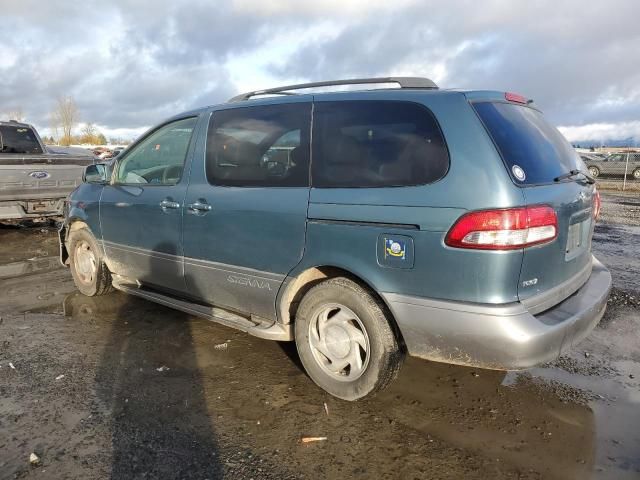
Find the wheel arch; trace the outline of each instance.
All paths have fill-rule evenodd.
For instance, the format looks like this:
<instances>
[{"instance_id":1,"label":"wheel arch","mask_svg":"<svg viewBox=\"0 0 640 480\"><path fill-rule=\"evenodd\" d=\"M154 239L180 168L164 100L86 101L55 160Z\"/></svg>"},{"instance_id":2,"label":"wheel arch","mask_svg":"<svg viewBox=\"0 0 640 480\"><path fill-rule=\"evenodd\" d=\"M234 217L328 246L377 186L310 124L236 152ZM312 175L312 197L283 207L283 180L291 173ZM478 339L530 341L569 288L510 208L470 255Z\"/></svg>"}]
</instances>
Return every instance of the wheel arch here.
<instances>
[{"instance_id":1,"label":"wheel arch","mask_svg":"<svg viewBox=\"0 0 640 480\"><path fill-rule=\"evenodd\" d=\"M276 307L278 320L286 325L294 323L297 310L301 300L312 287L330 278L343 277L350 279L364 288L383 306L386 315L390 320L391 326L400 345L405 349L405 343L399 328L391 310L385 300L365 278L345 268L333 265L318 265L305 269L293 276L288 277L278 295Z\"/></svg>"},{"instance_id":2,"label":"wheel arch","mask_svg":"<svg viewBox=\"0 0 640 480\"><path fill-rule=\"evenodd\" d=\"M74 216L69 218L62 227L60 231L60 259L63 265L69 266L69 254L67 246L67 243L70 233L83 229L88 230L95 239L95 235L88 224L83 218ZM98 241L97 237L95 241Z\"/></svg>"}]
</instances>

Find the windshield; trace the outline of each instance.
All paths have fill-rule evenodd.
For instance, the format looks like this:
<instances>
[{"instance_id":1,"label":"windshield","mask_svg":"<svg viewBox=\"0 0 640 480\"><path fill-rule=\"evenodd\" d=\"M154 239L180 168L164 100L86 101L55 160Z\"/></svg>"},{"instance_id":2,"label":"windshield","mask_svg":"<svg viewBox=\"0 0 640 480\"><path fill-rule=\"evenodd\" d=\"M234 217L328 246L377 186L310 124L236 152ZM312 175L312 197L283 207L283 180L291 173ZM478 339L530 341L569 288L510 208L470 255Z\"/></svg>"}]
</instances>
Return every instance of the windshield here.
<instances>
[{"instance_id":1,"label":"windshield","mask_svg":"<svg viewBox=\"0 0 640 480\"><path fill-rule=\"evenodd\" d=\"M31 128L23 126L0 125L0 141L1 153L34 154L39 154L43 153L40 144Z\"/></svg>"},{"instance_id":2,"label":"windshield","mask_svg":"<svg viewBox=\"0 0 640 480\"><path fill-rule=\"evenodd\" d=\"M480 102L472 104L491 136L514 180L519 184L527 185L553 182L555 178L575 169L586 171L584 164L577 153L557 129L550 125L539 111L525 106L507 103Z\"/></svg>"}]
</instances>

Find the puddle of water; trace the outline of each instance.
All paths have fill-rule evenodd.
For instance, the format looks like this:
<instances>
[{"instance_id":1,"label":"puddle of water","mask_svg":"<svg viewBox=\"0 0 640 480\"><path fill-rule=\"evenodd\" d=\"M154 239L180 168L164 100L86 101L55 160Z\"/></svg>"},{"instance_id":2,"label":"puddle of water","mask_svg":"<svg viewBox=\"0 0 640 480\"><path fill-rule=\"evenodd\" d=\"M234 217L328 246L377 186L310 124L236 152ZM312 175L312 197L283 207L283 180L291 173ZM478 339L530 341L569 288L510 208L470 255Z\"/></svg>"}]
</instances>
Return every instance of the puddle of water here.
<instances>
[{"instance_id":1,"label":"puddle of water","mask_svg":"<svg viewBox=\"0 0 640 480\"><path fill-rule=\"evenodd\" d=\"M587 401L595 421L595 453L594 470L596 478L638 478L640 470L640 418L638 414L640 405L640 386L637 381L628 381L628 371L639 372L640 364L628 360L613 363L625 375L612 378L603 378L599 376L588 376L565 372L564 370L552 368L533 369L529 373L535 378L570 385L596 396Z\"/></svg>"},{"instance_id":2,"label":"puddle of water","mask_svg":"<svg viewBox=\"0 0 640 480\"><path fill-rule=\"evenodd\" d=\"M61 265L57 256L49 256L47 257L38 257L6 264L0 266L0 311L27 312L43 312L58 313L62 311L62 304L66 295L75 290L69 271Z\"/></svg>"}]
</instances>

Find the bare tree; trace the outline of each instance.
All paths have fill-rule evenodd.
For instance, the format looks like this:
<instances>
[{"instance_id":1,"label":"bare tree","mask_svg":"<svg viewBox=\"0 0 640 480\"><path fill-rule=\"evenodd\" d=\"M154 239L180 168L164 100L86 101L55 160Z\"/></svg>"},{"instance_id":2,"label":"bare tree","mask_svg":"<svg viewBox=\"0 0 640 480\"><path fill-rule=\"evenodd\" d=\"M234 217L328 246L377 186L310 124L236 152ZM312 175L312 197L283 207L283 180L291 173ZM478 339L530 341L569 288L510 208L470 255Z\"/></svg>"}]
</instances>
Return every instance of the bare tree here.
<instances>
[{"instance_id":1,"label":"bare tree","mask_svg":"<svg viewBox=\"0 0 640 480\"><path fill-rule=\"evenodd\" d=\"M93 124L89 122L84 125L81 130L81 134L80 141L82 143L93 144L97 143L96 139L97 139L98 132L96 128Z\"/></svg>"},{"instance_id":2,"label":"bare tree","mask_svg":"<svg viewBox=\"0 0 640 480\"><path fill-rule=\"evenodd\" d=\"M56 108L52 116L55 124L61 128L62 136L59 140L60 145L70 145L72 141L72 131L74 126L77 121L78 111L75 102L72 97L69 96L65 97L60 97L57 99Z\"/></svg>"},{"instance_id":3,"label":"bare tree","mask_svg":"<svg viewBox=\"0 0 640 480\"><path fill-rule=\"evenodd\" d=\"M54 140L55 143L59 144L60 138L59 131L59 127L55 114L52 113L49 119L50 123L50 129L51 135Z\"/></svg>"}]
</instances>

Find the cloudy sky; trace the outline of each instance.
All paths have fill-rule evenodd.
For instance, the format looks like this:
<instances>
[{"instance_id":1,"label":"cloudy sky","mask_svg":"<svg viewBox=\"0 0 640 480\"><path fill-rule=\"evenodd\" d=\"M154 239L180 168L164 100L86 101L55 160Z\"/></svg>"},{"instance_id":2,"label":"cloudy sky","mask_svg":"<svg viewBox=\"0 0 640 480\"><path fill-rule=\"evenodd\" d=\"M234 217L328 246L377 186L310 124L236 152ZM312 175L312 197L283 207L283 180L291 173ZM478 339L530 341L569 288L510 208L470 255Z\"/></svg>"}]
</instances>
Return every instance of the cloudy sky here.
<instances>
[{"instance_id":1,"label":"cloudy sky","mask_svg":"<svg viewBox=\"0 0 640 480\"><path fill-rule=\"evenodd\" d=\"M444 1L380 0L230 0L226 1L198 0L110 1L0 0L0 113L21 109L27 120L47 132L50 114L58 96L73 96L78 106L81 121L96 123L108 136L134 136L166 117L189 108L223 101L237 92L296 82L352 77L402 75L431 77L443 88L495 89L521 92L534 100L571 141L640 137L640 0L585 1L581 0L448 0Z\"/></svg>"}]
</instances>

